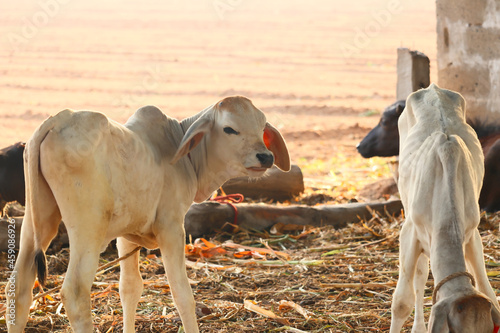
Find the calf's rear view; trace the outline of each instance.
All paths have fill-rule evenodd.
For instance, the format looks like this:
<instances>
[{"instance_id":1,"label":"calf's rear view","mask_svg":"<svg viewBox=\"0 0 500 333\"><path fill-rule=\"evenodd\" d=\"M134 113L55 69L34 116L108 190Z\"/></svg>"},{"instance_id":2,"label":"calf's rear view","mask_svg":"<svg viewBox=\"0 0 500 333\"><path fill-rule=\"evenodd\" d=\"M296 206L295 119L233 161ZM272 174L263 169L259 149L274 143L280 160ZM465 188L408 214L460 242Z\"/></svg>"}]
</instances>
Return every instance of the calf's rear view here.
<instances>
[{"instance_id":1,"label":"calf's rear view","mask_svg":"<svg viewBox=\"0 0 500 333\"><path fill-rule=\"evenodd\" d=\"M391 333L399 332L412 310L415 300L415 318L412 332L425 332L423 297L430 261L433 277L436 282L429 325L429 333L459 332L492 333L495 326L500 325L500 315L495 293L489 283L484 264L482 243L477 227L479 223L479 210L478 199L484 172L483 152L475 131L465 122L465 102L462 96L451 91L442 89L433 84L429 88L413 93L408 97L406 107L399 119L400 151L399 181L398 185L405 212L405 219L400 236L400 274L393 298L392 311Z\"/></svg>"}]
</instances>

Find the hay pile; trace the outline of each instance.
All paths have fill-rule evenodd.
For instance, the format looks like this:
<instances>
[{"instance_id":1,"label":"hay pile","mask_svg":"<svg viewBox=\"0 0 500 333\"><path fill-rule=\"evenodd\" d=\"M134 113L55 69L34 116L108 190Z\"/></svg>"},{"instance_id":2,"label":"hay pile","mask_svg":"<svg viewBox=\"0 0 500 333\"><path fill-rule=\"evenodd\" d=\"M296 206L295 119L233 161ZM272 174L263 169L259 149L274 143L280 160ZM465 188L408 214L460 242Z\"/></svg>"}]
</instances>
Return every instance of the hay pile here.
<instances>
[{"instance_id":1,"label":"hay pile","mask_svg":"<svg viewBox=\"0 0 500 333\"><path fill-rule=\"evenodd\" d=\"M278 225L266 232L239 230L234 233L220 233L207 240L194 240L185 247L188 260L188 273L195 296L201 332L376 332L387 331L390 325L390 300L398 277L398 236L402 219L388 216L374 216L368 221L361 221L338 231L331 227L303 228L287 225ZM145 287L137 312L136 321L136 332L180 332L180 320L172 300L159 252L141 250L140 265ZM119 263L99 272L92 289L92 304L95 328L99 332L122 332L122 313L118 292ZM26 332L70 332L68 320L57 291L35 300ZM499 252L500 248L499 231L500 214L483 216L481 226L488 272L494 289L500 287ZM55 255L48 256L49 270L48 289L61 286L69 257L68 249L63 249ZM101 257L101 265L117 258L116 249L111 245ZM429 311L433 283L430 275L426 297L426 315ZM5 282L1 282L0 294L4 303ZM405 325L405 331L411 332L412 317ZM7 275L3 270L0 279L6 281ZM35 287L34 294L41 293L40 287ZM1 254L2 266L7 257ZM0 324L5 328L5 317Z\"/></svg>"}]
</instances>

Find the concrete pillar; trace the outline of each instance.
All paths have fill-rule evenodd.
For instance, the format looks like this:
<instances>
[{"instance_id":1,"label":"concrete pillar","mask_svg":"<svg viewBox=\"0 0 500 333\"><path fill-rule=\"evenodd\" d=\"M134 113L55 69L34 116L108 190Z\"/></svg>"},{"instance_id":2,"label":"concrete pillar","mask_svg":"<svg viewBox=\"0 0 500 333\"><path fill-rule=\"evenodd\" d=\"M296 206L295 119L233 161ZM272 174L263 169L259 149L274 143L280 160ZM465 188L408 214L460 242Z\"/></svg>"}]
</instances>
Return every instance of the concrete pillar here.
<instances>
[{"instance_id":1,"label":"concrete pillar","mask_svg":"<svg viewBox=\"0 0 500 333\"><path fill-rule=\"evenodd\" d=\"M430 62L428 57L424 54L418 51L411 51L407 48L398 48L397 52L398 56L397 61L397 93L396 91L397 100L406 100L409 94L422 88L427 88L430 84Z\"/></svg>"},{"instance_id":2,"label":"concrete pillar","mask_svg":"<svg viewBox=\"0 0 500 333\"><path fill-rule=\"evenodd\" d=\"M438 65L438 84L443 88L459 91L465 98L467 103L467 118L479 119L491 122L500 122L500 0L437 0L436 5L438 45L437 61Z\"/></svg>"}]
</instances>

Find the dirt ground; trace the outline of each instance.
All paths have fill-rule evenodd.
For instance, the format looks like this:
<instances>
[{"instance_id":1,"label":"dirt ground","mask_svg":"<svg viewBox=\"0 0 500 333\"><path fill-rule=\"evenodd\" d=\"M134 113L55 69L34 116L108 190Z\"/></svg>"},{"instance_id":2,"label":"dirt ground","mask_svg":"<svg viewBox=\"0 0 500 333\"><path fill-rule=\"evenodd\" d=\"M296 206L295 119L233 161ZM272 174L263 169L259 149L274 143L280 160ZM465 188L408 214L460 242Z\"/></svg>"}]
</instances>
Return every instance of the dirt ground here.
<instances>
[{"instance_id":1,"label":"dirt ground","mask_svg":"<svg viewBox=\"0 0 500 333\"><path fill-rule=\"evenodd\" d=\"M160 2L149 0L138 5L135 1L110 0L105 2L74 0L46 0L50 6L43 1L23 0L18 2L2 4L0 18L0 147L27 140L39 124L48 116L66 108L78 110L97 110L120 122L125 122L136 109L147 104L157 105L168 115L180 119L190 116L228 95L240 94L248 97L267 114L268 120L281 130L288 144L292 160L302 168L307 186L355 189L391 173L382 159L363 160L355 150L356 143L378 122L380 112L395 100L396 74L396 48L405 47L425 52L431 58L431 79L436 81L435 3L430 0L417 3L406 0L364 0L347 4L341 1L319 0L312 4L306 1L208 0L192 3L176 0Z\"/></svg>"},{"instance_id":2,"label":"dirt ground","mask_svg":"<svg viewBox=\"0 0 500 333\"><path fill-rule=\"evenodd\" d=\"M370 220L352 224L347 228L336 230L329 227L282 230L279 226L264 232L241 230L235 233L221 232L210 236L210 241L194 241L186 247L188 273L197 304L197 314L201 332L207 333L222 332L278 332L301 333L385 332L389 330L391 317L390 310L392 296L398 275L398 237L402 218L375 215ZM147 251L142 248L139 262L145 288L136 315L136 332L182 332L178 313L175 309L158 251ZM48 255L49 273L47 285L48 295L33 301L26 332L72 332L57 288L61 287L69 258L68 248ZM111 263L110 267L98 270L91 294L95 332L122 332L122 311L118 291L119 265ZM499 232L500 214L483 217L480 229L485 249L485 260L490 282L496 291L500 286L499 256L500 252ZM432 292L434 283L431 275L425 291L424 310L426 318L430 315ZM117 258L116 249L111 246L101 255L100 265L106 265ZM411 332L413 314L405 324L403 332ZM5 332L5 319L0 317L0 331ZM1 270L0 277L4 282L8 276L6 270ZM0 253L0 262L6 262L5 253ZM34 287L34 295L43 292L38 287ZM5 286L2 282L0 290L2 296Z\"/></svg>"},{"instance_id":3,"label":"dirt ground","mask_svg":"<svg viewBox=\"0 0 500 333\"><path fill-rule=\"evenodd\" d=\"M27 140L38 125L48 116L66 108L100 111L122 123L140 106L154 103L170 116L180 119L190 116L226 96L238 94L249 97L284 135L293 161L303 169L307 191L325 190L337 203L357 198L357 191L366 184L392 174L385 158L362 159L355 150L356 143L378 122L381 110L395 100L396 74L396 48L407 47L427 53L431 60L431 79L436 82L435 2L430 0L415 2L407 0L316 1L210 0L196 2L111 0L106 2L75 0L23 0L0 5L0 147ZM314 262L324 259L323 252L310 252L311 247L352 245L320 264L279 264L267 266L235 262L227 258L216 262L232 269L205 268L189 270L190 277L200 283L194 285L197 301L207 304L215 314L201 321L203 332L232 332L239 330L250 332L285 331L287 326L313 332L353 332L386 331L390 321L390 297L397 268L397 236L372 248L361 244L397 235L399 221L384 217L367 229L361 224L345 231L318 229L294 242L288 239L276 243L278 247L291 255L290 261L307 260ZM157 275L162 269L155 259L147 259L144 252L142 267L151 288L146 291L138 319L140 332L176 332L178 325L167 285ZM101 296L94 298L96 324L101 332L120 331L115 271L99 279ZM62 309L57 315L58 295L33 313L41 320L32 320L30 325L44 327L33 331L65 331L67 323ZM243 299L252 299L267 309L290 317L288 326L243 309ZM382 291L322 286L331 283L356 283L374 281L377 268L384 271ZM227 238L255 245L263 235L248 232L237 236L217 235L213 241L224 242ZM279 307L279 300L293 301L316 315L311 319ZM59 285L58 263L63 265L68 256L63 253L51 259L52 284ZM491 251L496 251L497 243L491 240ZM110 249L109 260L117 255ZM290 234L299 238L301 230ZM49 311L44 306L56 307Z\"/></svg>"},{"instance_id":4,"label":"dirt ground","mask_svg":"<svg viewBox=\"0 0 500 333\"><path fill-rule=\"evenodd\" d=\"M0 147L28 139L36 127L48 116L66 108L100 111L123 123L137 108L146 104L158 105L168 115L181 119L197 112L228 95L240 94L249 97L285 135L294 161L302 165L312 160L328 160L339 152L355 155L354 145L378 120L379 112L395 99L395 84L396 48L407 47L425 52L431 59L435 71L436 48L434 2L429 0L417 3L404 0L364 0L349 4L339 1L316 1L312 4L304 1L238 1L216 0L187 4L181 1L146 1L139 4L133 1L64 1L52 0L57 4L47 8L43 2L24 0L10 4L2 4L0 18Z\"/></svg>"}]
</instances>

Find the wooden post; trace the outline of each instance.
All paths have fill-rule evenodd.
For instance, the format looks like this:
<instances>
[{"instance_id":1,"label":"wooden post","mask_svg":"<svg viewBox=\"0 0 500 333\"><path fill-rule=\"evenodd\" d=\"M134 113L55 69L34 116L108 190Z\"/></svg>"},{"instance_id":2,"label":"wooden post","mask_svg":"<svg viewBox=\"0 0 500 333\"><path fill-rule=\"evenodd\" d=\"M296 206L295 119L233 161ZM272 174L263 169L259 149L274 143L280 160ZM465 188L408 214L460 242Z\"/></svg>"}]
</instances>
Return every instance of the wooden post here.
<instances>
[{"instance_id":1,"label":"wooden post","mask_svg":"<svg viewBox=\"0 0 500 333\"><path fill-rule=\"evenodd\" d=\"M383 215L399 215L402 209L402 204L400 200L396 200L378 203L357 203L333 205L307 206L292 205L288 206L280 206L261 204L237 204L238 213L237 224L243 228L262 230L278 223L317 226L331 225L337 228L342 228L353 222L357 222L363 219L370 219L372 210ZM186 234L196 238L220 230L227 222L234 223L235 211L230 205L214 202L205 202L198 204L192 204L185 217L185 226Z\"/></svg>"},{"instance_id":2,"label":"wooden post","mask_svg":"<svg viewBox=\"0 0 500 333\"><path fill-rule=\"evenodd\" d=\"M18 250L20 241L21 229L24 217L4 217L0 219L0 252L8 251L12 246L9 247L9 241L12 242L11 239L15 239L14 248L16 250ZM54 253L60 250L63 245L69 244L69 238L65 227L62 221L59 226L58 234L51 243L50 248L53 254Z\"/></svg>"},{"instance_id":3,"label":"wooden post","mask_svg":"<svg viewBox=\"0 0 500 333\"><path fill-rule=\"evenodd\" d=\"M23 219L23 217L8 218L4 217L0 219L0 251L3 252L8 251L9 248L17 250L19 249L19 244L21 231L21 227ZM11 243L14 238L14 245L9 247L9 240Z\"/></svg>"},{"instance_id":4,"label":"wooden post","mask_svg":"<svg viewBox=\"0 0 500 333\"><path fill-rule=\"evenodd\" d=\"M398 56L397 63L397 100L406 100L409 94L422 88L427 88L430 84L430 62L428 57L424 54L418 51L412 51L407 48L398 48L397 52Z\"/></svg>"}]
</instances>

